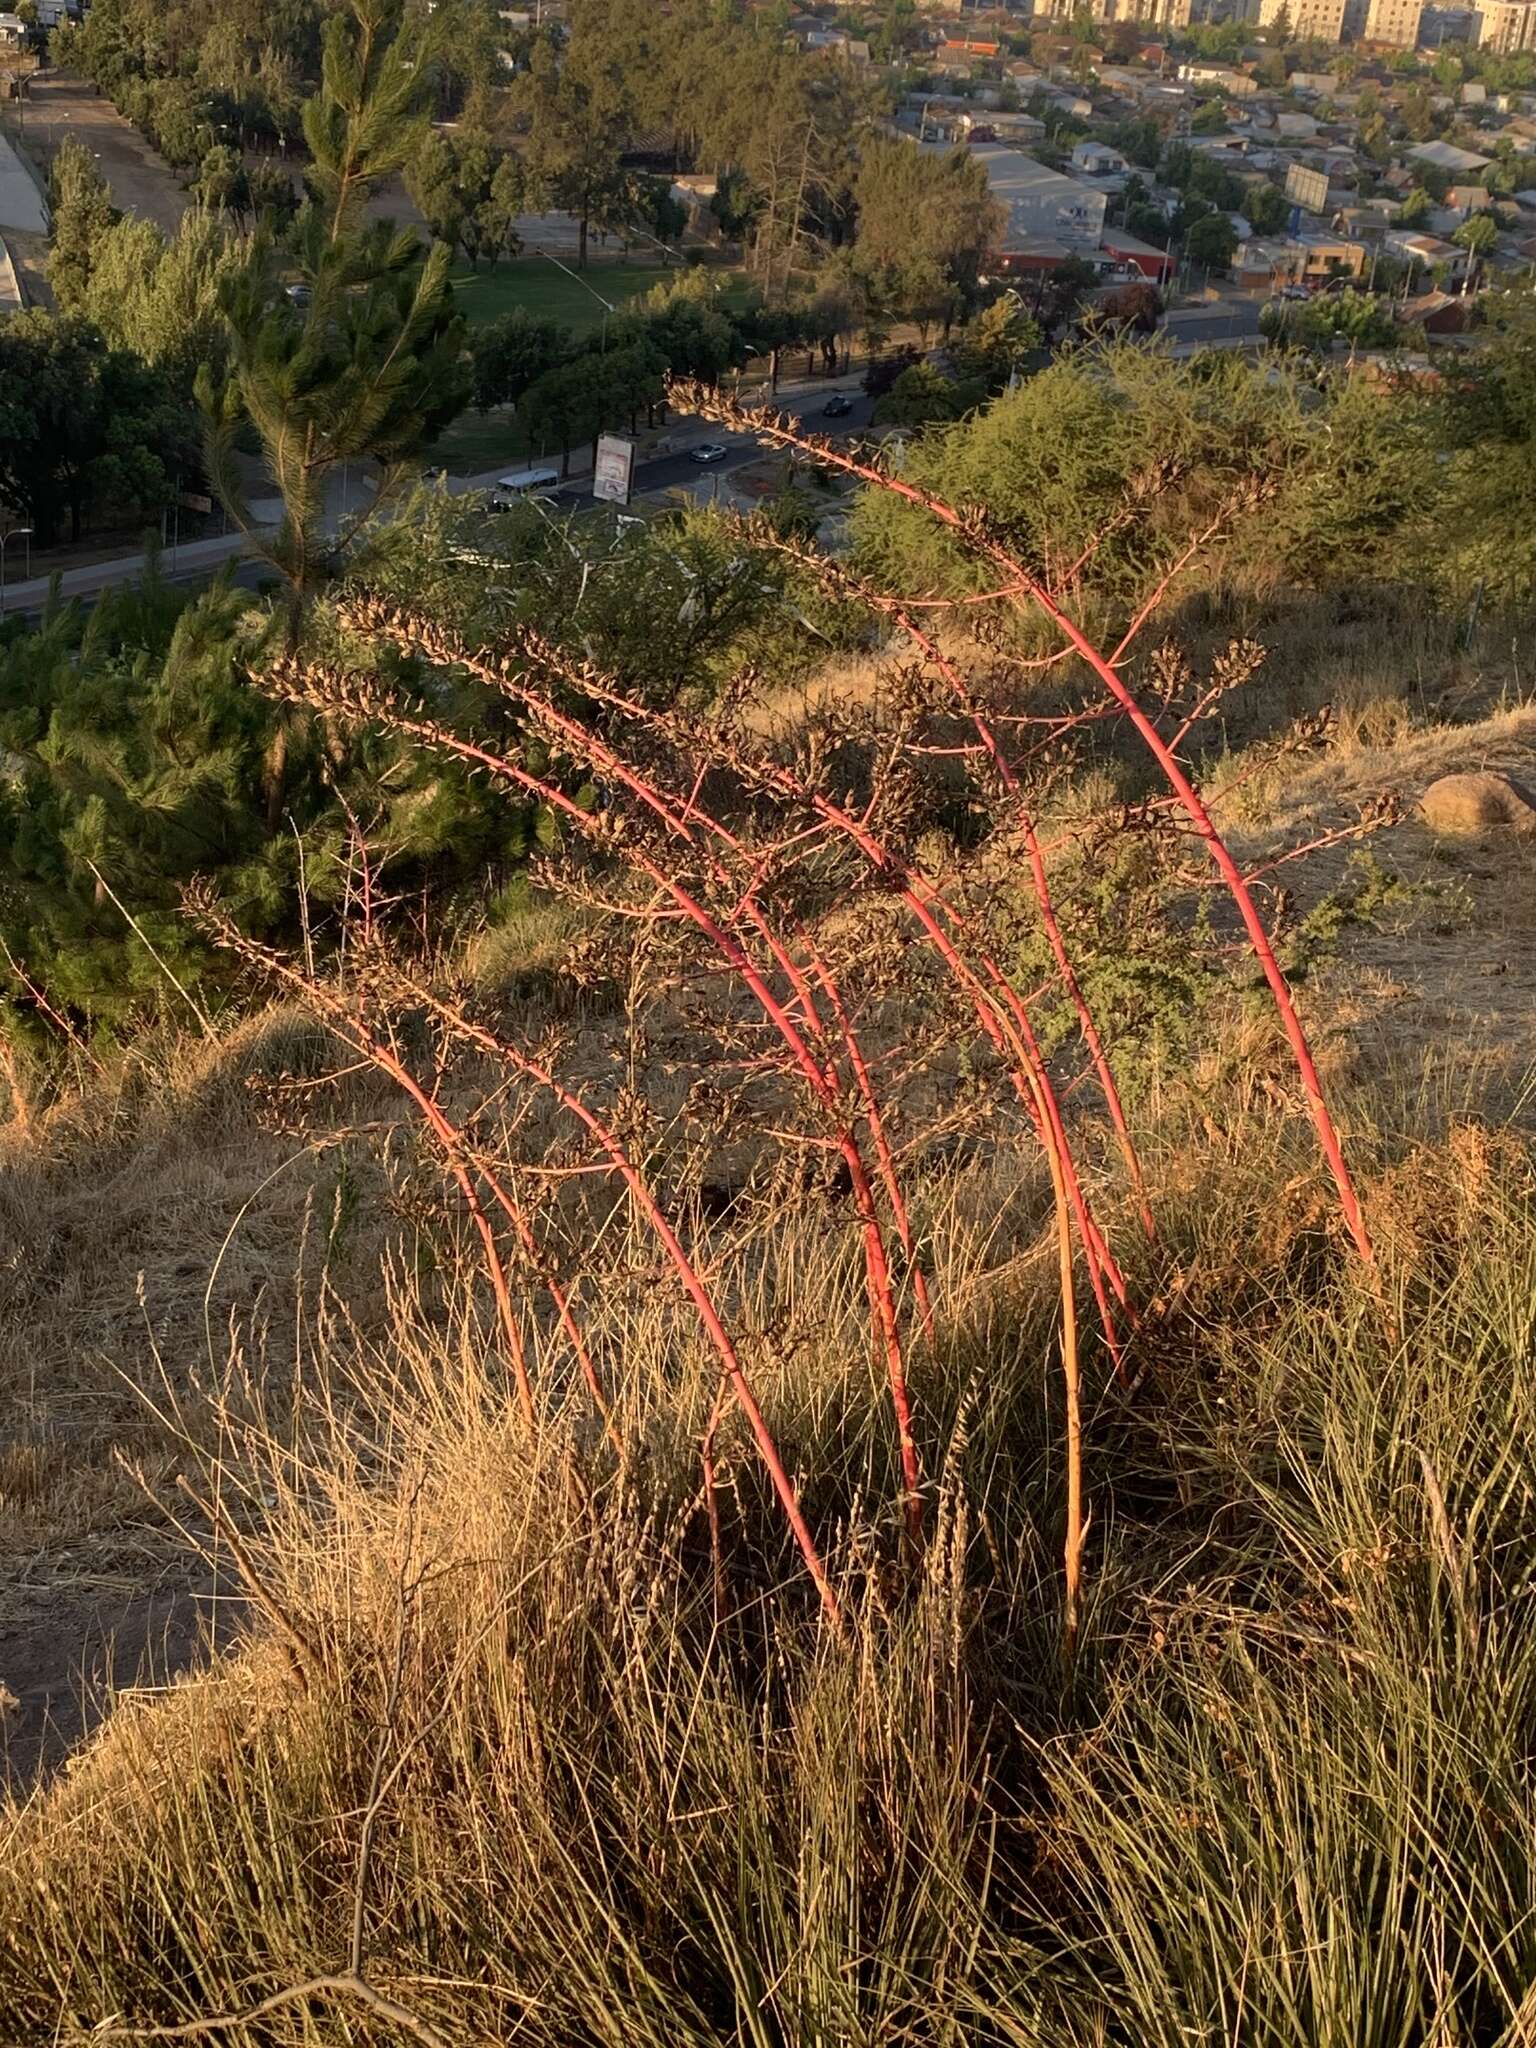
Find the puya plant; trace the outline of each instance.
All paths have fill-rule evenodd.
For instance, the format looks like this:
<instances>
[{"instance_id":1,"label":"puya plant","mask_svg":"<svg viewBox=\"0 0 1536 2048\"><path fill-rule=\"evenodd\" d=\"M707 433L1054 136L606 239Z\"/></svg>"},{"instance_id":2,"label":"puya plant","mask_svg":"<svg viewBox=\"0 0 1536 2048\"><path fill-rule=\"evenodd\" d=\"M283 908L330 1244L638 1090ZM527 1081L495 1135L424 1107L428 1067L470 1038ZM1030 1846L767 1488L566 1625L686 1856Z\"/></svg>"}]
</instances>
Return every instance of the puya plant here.
<instances>
[{"instance_id":1,"label":"puya plant","mask_svg":"<svg viewBox=\"0 0 1536 2048\"><path fill-rule=\"evenodd\" d=\"M250 944L204 892L190 906L211 934L317 1007L340 1038L404 1090L462 1199L479 1242L524 1427L536 1435L574 1380L555 1354L574 1362L615 1458L630 1456L629 1430L611 1391L623 1369L609 1306L651 1269L669 1275L682 1343L703 1341L718 1374L698 1454L718 1569L717 1442L727 1403L735 1403L833 1634L849 1636L848 1601L756 1383L748 1271L771 1265L786 1216L809 1200L841 1221L890 1410L896 1505L908 1557L923 1547L932 1443L914 1391L949 1309L934 1283L942 1209L931 1193L948 1157L980 1135L1040 1149L1057 1281L1065 1462L1064 1646L1070 1662L1080 1623L1086 1533L1080 1273L1092 1295L1106 1365L1125 1376L1139 1308L1105 1218L1117 1194L1083 1145L1082 1084L1098 1089L1143 1233L1157 1230L1113 1056L1069 936L1077 922L1059 892L1071 831L1043 827L1037 798L1106 721L1122 720L1151 755L1169 789L1095 824L1097 870L1112 873L1108 844L1139 837L1175 870L1194 835L1235 905L1290 1042L1348 1236L1366 1261L1371 1243L1302 1024L1245 876L1181 759L1191 732L1258 664L1258 649L1232 649L1204 684L1164 654L1133 684L1128 663L1176 573L1162 574L1106 654L985 524L925 496L922 503L1001 573L1003 595L1043 611L1095 687L1060 709L1031 713L1002 703L924 621L925 603L876 590L791 538L752 535L903 634L912 655L890 661L875 705L823 709L789 738L776 737L748 674L703 713L657 707L589 660L525 628L496 648L471 646L433 619L356 591L336 601L337 662L282 653L256 679L265 692L339 722L370 723L458 763L550 820L539 881L580 906L584 930L570 967L587 985L622 992L580 1030L489 1008L371 928L335 980ZM493 738L432 715L430 691L406 697L387 679L401 659L478 687L500 708ZM764 414L741 412L708 393L677 394L712 416L845 467L873 489L913 488ZM979 820L975 854L936 870L922 849L935 817L959 802ZM469 1106L451 1108L444 1078L457 1061L489 1077ZM1038 934L1039 979L1025 986L1016 970L1020 918ZM1042 1033L1043 1014L1064 1006L1074 1034ZM635 1229L660 1265L636 1261Z\"/></svg>"}]
</instances>

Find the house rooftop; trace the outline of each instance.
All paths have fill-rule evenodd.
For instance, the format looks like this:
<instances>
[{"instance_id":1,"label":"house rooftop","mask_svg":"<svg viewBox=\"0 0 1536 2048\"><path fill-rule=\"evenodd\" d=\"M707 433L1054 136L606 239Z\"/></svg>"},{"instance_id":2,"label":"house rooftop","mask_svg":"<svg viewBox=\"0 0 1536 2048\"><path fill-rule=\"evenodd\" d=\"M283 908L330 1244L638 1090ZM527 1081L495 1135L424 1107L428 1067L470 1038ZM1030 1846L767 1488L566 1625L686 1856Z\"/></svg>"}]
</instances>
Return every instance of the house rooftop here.
<instances>
[{"instance_id":1,"label":"house rooftop","mask_svg":"<svg viewBox=\"0 0 1536 2048\"><path fill-rule=\"evenodd\" d=\"M1452 172L1468 172L1479 171L1487 167L1493 159L1439 140L1414 146L1406 152L1409 158L1417 162L1431 165Z\"/></svg>"},{"instance_id":2,"label":"house rooftop","mask_svg":"<svg viewBox=\"0 0 1536 2048\"><path fill-rule=\"evenodd\" d=\"M1069 188L1077 193L1087 189L1080 181L1053 170L1020 151L996 144L971 145L970 155L985 164L992 191L1003 202Z\"/></svg>"}]
</instances>

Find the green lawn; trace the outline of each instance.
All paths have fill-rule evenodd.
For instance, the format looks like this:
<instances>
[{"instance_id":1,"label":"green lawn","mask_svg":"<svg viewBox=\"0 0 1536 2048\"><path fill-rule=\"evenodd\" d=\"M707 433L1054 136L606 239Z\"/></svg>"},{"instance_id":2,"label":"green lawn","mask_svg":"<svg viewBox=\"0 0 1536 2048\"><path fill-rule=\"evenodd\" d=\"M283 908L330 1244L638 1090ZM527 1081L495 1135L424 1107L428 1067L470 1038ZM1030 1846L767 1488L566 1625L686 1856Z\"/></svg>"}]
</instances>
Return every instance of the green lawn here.
<instances>
[{"instance_id":1,"label":"green lawn","mask_svg":"<svg viewBox=\"0 0 1536 2048\"><path fill-rule=\"evenodd\" d=\"M470 324L483 324L516 309L559 322L582 334L598 327L604 316L603 299L617 307L630 298L646 292L678 271L678 264L592 260L585 275L591 290L545 258L529 255L475 273L463 265L454 272L453 281L459 305ZM728 297L734 300L745 291L745 282L739 275L729 274Z\"/></svg>"},{"instance_id":2,"label":"green lawn","mask_svg":"<svg viewBox=\"0 0 1536 2048\"><path fill-rule=\"evenodd\" d=\"M527 439L510 414L500 411L484 415L467 410L432 445L426 459L429 467L446 469L451 475L463 477L480 475L498 467L519 466L529 458Z\"/></svg>"}]
</instances>

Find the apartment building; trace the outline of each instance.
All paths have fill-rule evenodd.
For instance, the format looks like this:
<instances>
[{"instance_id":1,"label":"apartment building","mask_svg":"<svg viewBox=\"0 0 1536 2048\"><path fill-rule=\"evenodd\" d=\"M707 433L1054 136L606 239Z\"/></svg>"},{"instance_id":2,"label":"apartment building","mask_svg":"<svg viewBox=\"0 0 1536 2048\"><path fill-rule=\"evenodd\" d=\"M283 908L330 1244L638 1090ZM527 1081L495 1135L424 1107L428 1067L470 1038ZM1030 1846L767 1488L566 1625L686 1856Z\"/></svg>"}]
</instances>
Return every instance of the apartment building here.
<instances>
[{"instance_id":1,"label":"apartment building","mask_svg":"<svg viewBox=\"0 0 1536 2048\"><path fill-rule=\"evenodd\" d=\"M1478 21L1476 10L1469 6L1446 6L1424 5L1420 29L1420 40L1425 48L1436 48L1447 42L1467 42L1474 45L1477 41Z\"/></svg>"},{"instance_id":2,"label":"apartment building","mask_svg":"<svg viewBox=\"0 0 1536 2048\"><path fill-rule=\"evenodd\" d=\"M1258 0L1257 11L1248 15L1264 30L1272 29L1284 16L1294 40L1336 44L1342 41L1346 0Z\"/></svg>"},{"instance_id":3,"label":"apartment building","mask_svg":"<svg viewBox=\"0 0 1536 2048\"><path fill-rule=\"evenodd\" d=\"M1371 44L1407 49L1416 48L1420 35L1425 0L1351 0L1346 9L1346 25L1358 40Z\"/></svg>"},{"instance_id":4,"label":"apartment building","mask_svg":"<svg viewBox=\"0 0 1536 2048\"><path fill-rule=\"evenodd\" d=\"M1478 46L1504 55L1536 47L1536 0L1479 0L1477 16L1479 27Z\"/></svg>"},{"instance_id":5,"label":"apartment building","mask_svg":"<svg viewBox=\"0 0 1536 2048\"><path fill-rule=\"evenodd\" d=\"M1036 0L1032 17L1035 22L1070 22L1076 18L1080 7L1085 4L1093 21L1097 23L1124 21L1172 30L1182 30L1190 25L1192 17L1192 0Z\"/></svg>"}]
</instances>

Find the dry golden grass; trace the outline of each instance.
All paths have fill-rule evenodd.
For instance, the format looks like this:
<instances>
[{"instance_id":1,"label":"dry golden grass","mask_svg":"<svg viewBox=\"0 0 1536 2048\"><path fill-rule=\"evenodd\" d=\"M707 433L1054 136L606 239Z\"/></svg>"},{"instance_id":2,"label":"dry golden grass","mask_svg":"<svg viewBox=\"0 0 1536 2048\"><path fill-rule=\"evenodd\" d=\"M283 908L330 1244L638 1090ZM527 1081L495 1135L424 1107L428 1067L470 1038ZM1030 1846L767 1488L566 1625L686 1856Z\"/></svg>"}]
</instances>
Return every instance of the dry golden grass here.
<instances>
[{"instance_id":1,"label":"dry golden grass","mask_svg":"<svg viewBox=\"0 0 1536 2048\"><path fill-rule=\"evenodd\" d=\"M1089 1480L1097 1514L1086 1652L1069 1690L1057 1657L1054 1293L1046 1188L1033 1160L980 1152L945 1177L930 1217L942 1338L917 1375L937 1526L915 1581L892 1571L889 1434L876 1401L862 1308L841 1232L813 1207L784 1223L775 1253L724 1273L766 1406L857 1626L851 1654L826 1636L742 1431L729 1424L721 1448L722 1554L713 1566L694 1450L716 1377L663 1287L634 1286L600 1304L603 1357L625 1361L614 1407L634 1453L621 1473L602 1448L552 1330L537 1361L550 1401L537 1443L519 1425L473 1258L439 1238L434 1272L391 1254L368 1296L310 1289L290 1363L238 1331L214 1385L160 1391L165 1438L221 1512L210 1546L229 1569L228 1530L280 1626L253 1612L248 1640L168 1691L124 1697L93 1747L9 1825L0 1872L0 2030L8 2040L87 2040L95 2024L217 2015L348 1965L359 1899L366 1982L452 2042L1036 2042L1121 2038L1059 2008L1072 1974L1057 1935L1027 1923L1067 1909L1052 1884L1018 1912L1082 1821L1039 1809L1031 1747L1111 1708L1142 1658L1171 1568L1192 1601L1217 1504L1235 1482L1182 1451L1186 1506L1169 1520L1158 1435L1198 1428L1181 1381L1224 1351L1322 1315L1372 1365L1372 1290L1338 1272L1320 1176L1294 1121L1268 1093L1222 1094L1225 1045L1183 1093L1167 1089L1146 1151L1165 1242L1142 1278L1164 1301L1143 1357L1166 1377L1162 1396L1129 1403L1094 1376ZM1350 1108L1388 1299L1416 1325L1529 1180L1522 1146L1465 1120L1453 1095L1431 1088L1411 1102L1355 1097ZM344 1986L225 2036L253 2043L409 2038L351 2004ZM1261 1444L1288 1400L1261 1373L1219 1425ZM1210 1144L1209 1103L1225 1103L1226 1145ZM1262 1073L1269 1048L1253 1038L1241 1063Z\"/></svg>"},{"instance_id":2,"label":"dry golden grass","mask_svg":"<svg viewBox=\"0 0 1536 2048\"><path fill-rule=\"evenodd\" d=\"M1529 1400L1530 1171L1523 1142L1480 1121L1536 1064L1518 1000L1483 1039L1426 969L1526 935L1509 873L1459 872L1448 933L1442 857L1408 824L1375 845L1414 888L1379 926L1349 927L1307 1005L1382 1259L1379 1277L1350 1270L1275 1025L1231 993L1202 1013L1190 1061L1148 1053L1136 1128L1161 1233L1145 1248L1105 1135L1076 1110L1093 1200L1147 1310L1127 1396L1089 1354L1089 1600L1076 1668L1061 1664L1059 1311L1049 1176L1016 1121L947 1130L913 1177L939 1332L912 1360L932 1525L922 1563L903 1561L895 1461L849 1213L825 1180L752 1187L756 1134L716 1145L729 1200L699 1242L852 1624L848 1650L830 1640L735 1413L719 1436L714 1542L698 1451L720 1376L637 1214L607 1179L561 1178L539 1211L567 1263L628 1458L614 1461L549 1305L523 1272L540 1424L524 1428L469 1233L395 1097L297 1011L276 1008L216 1038L147 1046L4 1134L0 1215L16 1253L0 1275L1 1531L29 1562L20 1605L67 1637L85 1593L210 1572L248 1616L244 1639L167 1688L129 1685L100 1735L4 1823L0 1868L0 2040L78 2042L239 2013L321 1976L333 1983L219 2035L251 2047L328 2040L657 2044L944 2043L944 2048L1459 2039L1473 2010L1509 2024L1536 1973L1466 1961L1467 1917L1430 1885L1338 1895L1360 1766L1345 1709L1381 1751L1411 1732L1421 1613L1475 1634L1474 1594L1441 1579L1464 1543L1475 1588L1501 1586L1524 1469L1489 1509L1474 1468ZM1232 745L1342 699L1325 753L1252 794L1242 851L1257 862L1378 791L1451 765L1519 765L1536 732L1520 707L1443 730L1423 722L1444 632L1424 627L1412 690L1378 690L1364 661L1376 624L1334 621L1286 642L1286 674ZM470 965L531 1026L559 1022L576 1077L626 1073L662 1134L677 1125L689 1071L663 1033L555 979L581 915L537 901ZM1238 1793L1215 1791L1179 1745L1245 1713L1284 1790L1319 1803L1336 1923L1305 1998L1286 1987L1307 1928L1251 1874L1285 1862ZM1532 1802L1509 1760L1470 1843L1455 1835L1456 1800L1370 1809L1388 1868L1454 1837L1457 1876L1514 1918L1525 1912L1498 1845ZM457 1059L441 1097L517 1160L521 1188L573 1163L548 1104L522 1101L485 1061ZM1383 1945L1416 1988L1419 2031L1363 2030L1349 1987ZM1494 1729L1525 1679L1523 1612L1508 1592L1507 1696L1436 1702L1434 1732ZM1124 762L1110 748L1049 810L1060 825L1124 794ZM968 1078L953 1057L911 1082L900 1105L921 1129ZM1267 1673L1277 1640L1276 1692L1314 1704L1317 1747L1231 1676ZM1378 1552L1405 1575L1398 1637L1356 1592ZM890 943L879 907L829 917L823 938L849 953ZM1218 1986L1252 1968L1260 2015L1223 2034ZM1363 1704L1330 1689L1334 1668L1390 1675ZM1401 1445L1411 1439L1434 1476L1405 1508ZM1200 1877L1179 1859L1190 1835L1233 1855ZM1307 882L1297 917L1346 874L1346 849ZM1466 717L1473 677L1461 663L1443 681ZM1401 1028L1409 1004L1439 1007L1433 1029ZM304 1127L279 1136L258 1115L277 1106Z\"/></svg>"}]
</instances>

